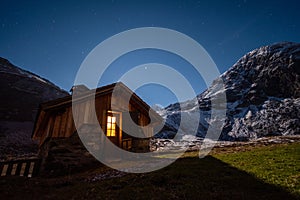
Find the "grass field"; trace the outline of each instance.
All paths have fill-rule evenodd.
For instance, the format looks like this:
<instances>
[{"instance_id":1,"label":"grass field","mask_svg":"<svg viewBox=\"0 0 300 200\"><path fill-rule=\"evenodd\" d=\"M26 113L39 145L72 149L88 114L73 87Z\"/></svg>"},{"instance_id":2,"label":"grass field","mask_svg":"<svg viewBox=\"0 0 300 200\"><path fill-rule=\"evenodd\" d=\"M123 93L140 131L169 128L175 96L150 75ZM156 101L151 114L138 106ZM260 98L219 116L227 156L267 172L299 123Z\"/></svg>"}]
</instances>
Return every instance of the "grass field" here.
<instances>
[{"instance_id":1,"label":"grass field","mask_svg":"<svg viewBox=\"0 0 300 200\"><path fill-rule=\"evenodd\" d=\"M86 181L87 177L91 177L102 172L106 173L111 170L105 167L96 170L71 176L47 179L40 178L6 177L0 178L0 191L1 199L252 199L300 199L300 143L289 144L273 145L261 147L251 147L245 148L242 152L238 149L228 147L224 149L216 149L208 156L199 160L197 152L188 152L180 159L171 165L158 171L144 174L126 174L120 177L110 178L104 180L92 182Z\"/></svg>"},{"instance_id":2,"label":"grass field","mask_svg":"<svg viewBox=\"0 0 300 200\"><path fill-rule=\"evenodd\" d=\"M215 155L216 158L221 160L240 170L246 171L246 172L267 183L275 185L284 188L291 193L300 195L300 143L296 144L293 144L277 146L270 146L262 148L258 148L251 151L231 153L232 154L219 154Z\"/></svg>"}]
</instances>

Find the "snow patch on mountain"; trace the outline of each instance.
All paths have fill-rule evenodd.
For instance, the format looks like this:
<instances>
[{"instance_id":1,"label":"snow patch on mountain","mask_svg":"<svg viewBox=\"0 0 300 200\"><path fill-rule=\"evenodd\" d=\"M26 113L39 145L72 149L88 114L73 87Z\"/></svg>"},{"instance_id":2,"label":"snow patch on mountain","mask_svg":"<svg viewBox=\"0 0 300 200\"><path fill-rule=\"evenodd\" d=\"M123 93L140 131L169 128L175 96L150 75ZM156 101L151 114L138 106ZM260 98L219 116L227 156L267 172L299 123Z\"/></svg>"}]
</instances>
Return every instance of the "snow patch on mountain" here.
<instances>
[{"instance_id":1,"label":"snow patch on mountain","mask_svg":"<svg viewBox=\"0 0 300 200\"><path fill-rule=\"evenodd\" d=\"M31 140L31 135L35 118L40 103L68 95L68 93L47 80L37 75L15 66L7 60L3 58L0 58L0 92L2 95L0 101L0 159L5 159L9 156L23 155L27 153L35 153L38 149L36 143Z\"/></svg>"},{"instance_id":2,"label":"snow patch on mountain","mask_svg":"<svg viewBox=\"0 0 300 200\"><path fill-rule=\"evenodd\" d=\"M269 135L291 135L300 133L300 107L299 103L300 95L300 43L283 42L267 46L261 47L250 52L244 56L226 72L216 79L208 89L193 99L185 102L172 104L158 112L166 121L164 129L156 137L172 138L178 130L180 122L182 116L190 116L190 124L183 125L183 128L179 131L182 135L195 133L189 129L189 125L195 123L195 118L200 115L200 123L196 135L203 138L207 133L208 128L217 124L221 130L220 140L246 140L253 139ZM212 100L217 100L221 94L226 94L227 102L219 107L226 106L226 117L218 119L218 115L212 118ZM221 82L225 85L222 90L218 89ZM221 112L218 106L213 110L216 112ZM200 109L198 115L192 111Z\"/></svg>"}]
</instances>

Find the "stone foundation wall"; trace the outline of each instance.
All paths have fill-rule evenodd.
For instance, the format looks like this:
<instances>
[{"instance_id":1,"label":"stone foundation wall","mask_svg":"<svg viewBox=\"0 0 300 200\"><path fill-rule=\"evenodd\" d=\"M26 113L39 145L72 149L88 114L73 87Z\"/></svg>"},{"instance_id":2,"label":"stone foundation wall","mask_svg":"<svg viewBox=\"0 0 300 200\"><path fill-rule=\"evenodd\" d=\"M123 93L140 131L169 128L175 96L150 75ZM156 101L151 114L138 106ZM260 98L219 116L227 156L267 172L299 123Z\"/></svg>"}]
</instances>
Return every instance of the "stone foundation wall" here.
<instances>
[{"instance_id":1,"label":"stone foundation wall","mask_svg":"<svg viewBox=\"0 0 300 200\"><path fill-rule=\"evenodd\" d=\"M141 139L133 139L132 144L132 151L138 153L145 153L150 151L150 139L147 138L143 139L139 138Z\"/></svg>"},{"instance_id":2,"label":"stone foundation wall","mask_svg":"<svg viewBox=\"0 0 300 200\"><path fill-rule=\"evenodd\" d=\"M82 143L77 133L74 133L71 137L67 138L50 138L44 143L40 149L39 155L42 159L41 169L40 174L43 176L51 176L66 175L75 173L90 169L95 168L102 164L92 156L86 149Z\"/></svg>"},{"instance_id":3,"label":"stone foundation wall","mask_svg":"<svg viewBox=\"0 0 300 200\"><path fill-rule=\"evenodd\" d=\"M86 149L81 140L77 132L75 132L71 137L67 138L48 138L45 142L40 148L39 155L42 159L41 169L40 174L44 176L51 176L66 175L88 170L89 169L96 168L102 165L99 161L92 156ZM81 133L85 133L89 136L84 139L86 144L95 150L101 151L101 148L99 140L99 134L96 130L95 126L91 125L83 125L80 129ZM139 153L150 152L149 139L140 139L134 138L132 141L132 147L131 151ZM109 153L108 151L108 156L110 156Z\"/></svg>"}]
</instances>

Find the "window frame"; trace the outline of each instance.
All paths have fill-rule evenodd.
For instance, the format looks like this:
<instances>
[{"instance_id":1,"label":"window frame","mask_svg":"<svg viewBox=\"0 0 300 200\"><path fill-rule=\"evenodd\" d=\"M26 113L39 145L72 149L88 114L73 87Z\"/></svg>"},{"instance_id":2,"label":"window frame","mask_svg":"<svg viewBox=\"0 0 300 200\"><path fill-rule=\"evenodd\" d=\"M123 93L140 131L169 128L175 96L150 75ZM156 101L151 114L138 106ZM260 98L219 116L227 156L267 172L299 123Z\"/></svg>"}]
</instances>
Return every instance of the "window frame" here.
<instances>
[{"instance_id":1,"label":"window frame","mask_svg":"<svg viewBox=\"0 0 300 200\"><path fill-rule=\"evenodd\" d=\"M109 137L116 137L117 135L116 130L117 132L117 117L112 114L114 113L109 113L108 111L106 118L106 136Z\"/></svg>"}]
</instances>

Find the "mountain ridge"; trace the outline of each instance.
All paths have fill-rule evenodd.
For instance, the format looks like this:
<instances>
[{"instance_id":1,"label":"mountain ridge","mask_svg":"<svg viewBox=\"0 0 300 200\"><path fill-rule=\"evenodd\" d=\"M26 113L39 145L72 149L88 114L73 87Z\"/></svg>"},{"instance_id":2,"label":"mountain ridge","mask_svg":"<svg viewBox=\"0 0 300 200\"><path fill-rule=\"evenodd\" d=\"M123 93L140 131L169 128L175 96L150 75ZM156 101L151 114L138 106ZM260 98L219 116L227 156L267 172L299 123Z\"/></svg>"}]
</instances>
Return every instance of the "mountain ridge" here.
<instances>
[{"instance_id":1,"label":"mountain ridge","mask_svg":"<svg viewBox=\"0 0 300 200\"><path fill-rule=\"evenodd\" d=\"M246 140L269 135L274 135L299 134L300 130L300 99L300 43L282 42L266 46L261 47L249 52L236 62L231 68L215 79L208 89L203 92L193 99L188 101L169 105L163 110L158 112L166 119L166 126L156 137L173 137L178 129L180 122L181 115L196 117L198 115L190 111L198 105L200 110L200 121L198 130L196 135L200 137L205 137L208 127L212 123L211 114L211 98L217 98L217 92L213 88L217 86L221 81L224 85L224 91L227 98L226 109L226 117L217 123L222 123L220 140ZM187 134L194 134L189 132L188 125L181 130ZM194 121L192 117L189 119Z\"/></svg>"},{"instance_id":2,"label":"mountain ridge","mask_svg":"<svg viewBox=\"0 0 300 200\"><path fill-rule=\"evenodd\" d=\"M2 57L0 57L0 73L2 73L4 72L18 76L25 77L31 77L31 76L40 81L44 83L52 86L53 87L58 89L59 90L63 90L50 81L49 80L42 77L27 70L21 68L11 63L9 60ZM9 69L11 70L8 70Z\"/></svg>"},{"instance_id":3,"label":"mountain ridge","mask_svg":"<svg viewBox=\"0 0 300 200\"><path fill-rule=\"evenodd\" d=\"M49 81L37 75L14 65L6 59L0 57L0 92L3 96L0 99L0 159L4 159L9 155L17 155L29 153L35 153L38 149L35 142L31 141L31 135L39 104L43 102L62 97L67 95L68 93Z\"/></svg>"}]
</instances>

